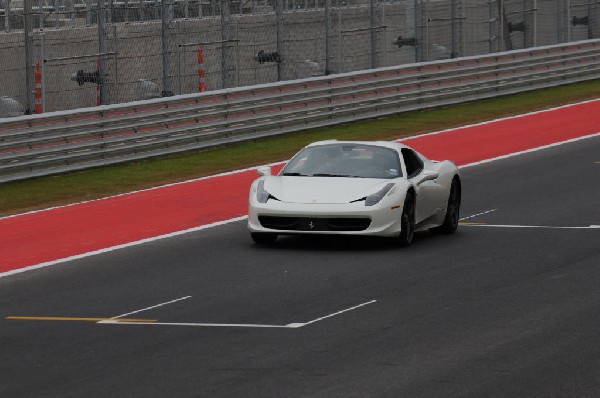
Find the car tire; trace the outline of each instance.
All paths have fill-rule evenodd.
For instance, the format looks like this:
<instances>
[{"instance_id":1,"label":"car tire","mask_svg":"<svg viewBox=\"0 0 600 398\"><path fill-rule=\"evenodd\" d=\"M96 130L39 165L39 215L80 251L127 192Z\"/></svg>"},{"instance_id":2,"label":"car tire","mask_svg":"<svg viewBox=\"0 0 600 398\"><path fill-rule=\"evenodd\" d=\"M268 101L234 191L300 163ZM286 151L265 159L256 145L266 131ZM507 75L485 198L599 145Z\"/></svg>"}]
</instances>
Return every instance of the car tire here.
<instances>
[{"instance_id":1,"label":"car tire","mask_svg":"<svg viewBox=\"0 0 600 398\"><path fill-rule=\"evenodd\" d=\"M403 208L401 219L401 232L399 236L399 243L400 247L405 247L409 246L412 242L414 237L415 229L415 205L414 194L410 190L406 196Z\"/></svg>"},{"instance_id":2,"label":"car tire","mask_svg":"<svg viewBox=\"0 0 600 398\"><path fill-rule=\"evenodd\" d=\"M251 233L251 237L254 242L255 243L259 245L265 245L272 244L276 241L277 237L277 234L273 233Z\"/></svg>"},{"instance_id":3,"label":"car tire","mask_svg":"<svg viewBox=\"0 0 600 398\"><path fill-rule=\"evenodd\" d=\"M461 186L458 178L454 178L451 185L446 214L444 220L443 224L438 227L432 228L432 231L437 233L450 234L455 233L459 225L461 197Z\"/></svg>"}]
</instances>

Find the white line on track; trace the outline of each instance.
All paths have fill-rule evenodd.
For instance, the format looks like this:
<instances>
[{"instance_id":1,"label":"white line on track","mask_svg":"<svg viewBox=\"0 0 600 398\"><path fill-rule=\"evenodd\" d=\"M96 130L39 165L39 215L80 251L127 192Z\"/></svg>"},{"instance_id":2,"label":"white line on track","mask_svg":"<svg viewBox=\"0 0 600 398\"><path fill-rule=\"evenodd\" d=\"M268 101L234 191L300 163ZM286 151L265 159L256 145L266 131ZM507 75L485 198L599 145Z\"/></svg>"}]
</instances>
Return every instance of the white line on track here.
<instances>
[{"instance_id":1,"label":"white line on track","mask_svg":"<svg viewBox=\"0 0 600 398\"><path fill-rule=\"evenodd\" d=\"M137 310L127 313L110 318L111 319L117 319L125 317L129 315L135 314L138 313L152 309L160 307L177 302L190 298L192 297L190 296L186 296L177 299L155 305L138 310ZM105 321L103 321L98 322L101 323Z\"/></svg>"},{"instance_id":2,"label":"white line on track","mask_svg":"<svg viewBox=\"0 0 600 398\"><path fill-rule=\"evenodd\" d=\"M292 328L287 325L277 325L255 324L243 324L209 323L184 323L162 322L128 322L120 321L114 320L116 321L102 321L97 323L101 324L122 325L132 325L157 326L176 326L199 327L227 327L250 328Z\"/></svg>"},{"instance_id":3,"label":"white line on track","mask_svg":"<svg viewBox=\"0 0 600 398\"><path fill-rule=\"evenodd\" d=\"M24 272L74 260L89 257L95 255L114 251L120 249L127 248L152 242L159 240L173 237L214 227L236 222L247 219L247 215L217 222L192 228L167 234L149 238L124 244L102 249L60 259L42 263L35 265L0 273L0 278Z\"/></svg>"},{"instance_id":4,"label":"white line on track","mask_svg":"<svg viewBox=\"0 0 600 398\"><path fill-rule=\"evenodd\" d=\"M538 147L522 151L512 153L488 159L459 166L460 169L479 165L499 160L505 159L524 154L531 153L563 145L579 141L596 137L600 137L600 131L592 134L551 144Z\"/></svg>"},{"instance_id":5,"label":"white line on track","mask_svg":"<svg viewBox=\"0 0 600 398\"><path fill-rule=\"evenodd\" d=\"M580 226L546 226L524 225L505 225L483 224L463 224L460 226L475 227L479 227L502 228L527 228L550 229L580 229L578 230L585 229L600 229L600 225Z\"/></svg>"},{"instance_id":6,"label":"white line on track","mask_svg":"<svg viewBox=\"0 0 600 398\"><path fill-rule=\"evenodd\" d=\"M499 210L497 209L493 209L491 210L490 210L482 212L466 217L460 219L460 221L461 221L474 218L483 215L488 214L492 212Z\"/></svg>"},{"instance_id":7,"label":"white line on track","mask_svg":"<svg viewBox=\"0 0 600 398\"><path fill-rule=\"evenodd\" d=\"M98 322L100 324L124 325L169 326L205 327L226 327L249 328L276 328L295 329L319 322L324 320L377 302L377 300L372 300L322 317L303 323L292 323L285 325L253 324L218 323L185 323L163 322L130 322L114 320L114 321L107 320Z\"/></svg>"},{"instance_id":8,"label":"white line on track","mask_svg":"<svg viewBox=\"0 0 600 398\"><path fill-rule=\"evenodd\" d=\"M329 318L339 315L343 313L357 309L361 307L375 303L378 300L372 300L367 302L351 307L347 309L343 310L324 316L302 324L291 324L287 326L294 327L300 327L315 323L323 320ZM301 325L299 326L290 326L292 325Z\"/></svg>"},{"instance_id":9,"label":"white line on track","mask_svg":"<svg viewBox=\"0 0 600 398\"><path fill-rule=\"evenodd\" d=\"M69 261L83 258L120 249L134 246L197 231L227 224L247 219L247 215L217 222L181 231L144 239L137 241L111 247L39 264L27 267L0 273L0 278ZM524 154L538 151L571 143L600 136L600 132L597 133L531 149L459 166L461 168L465 168L479 165ZM255 169L255 167L245 169L178 183L117 195L112 197L122 196L144 191L149 191L162 188L166 186L177 185L194 181L232 174ZM480 125L526 116L532 114L541 113L546 111L540 111L491 121L482 123L475 125ZM46 209L7 217L14 217L50 210ZM431 135L459 129L453 129L430 133L424 135ZM573 106L578 104L573 104L565 106L551 109L547 111ZM67 207L88 202L81 202L59 207ZM111 197L88 201L89 202L110 199ZM270 165L282 164L286 162L277 162ZM587 101L580 104L587 103L593 101ZM471 126L464 126L463 128Z\"/></svg>"}]
</instances>

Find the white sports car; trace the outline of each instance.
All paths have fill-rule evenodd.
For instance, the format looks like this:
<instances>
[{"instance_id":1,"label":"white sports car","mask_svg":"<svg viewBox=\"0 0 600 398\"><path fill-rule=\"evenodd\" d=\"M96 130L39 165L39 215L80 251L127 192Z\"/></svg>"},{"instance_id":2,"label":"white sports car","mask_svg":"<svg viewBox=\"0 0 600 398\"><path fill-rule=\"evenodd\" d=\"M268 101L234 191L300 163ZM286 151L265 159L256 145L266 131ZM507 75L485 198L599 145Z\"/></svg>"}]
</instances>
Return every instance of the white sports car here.
<instances>
[{"instance_id":1,"label":"white sports car","mask_svg":"<svg viewBox=\"0 0 600 398\"><path fill-rule=\"evenodd\" d=\"M313 143L304 148L291 159L278 175L271 175L271 167L263 166L258 168L259 178L253 182L250 190L248 226L253 240L258 244L274 243L278 235L307 234L365 235L397 237L401 246L408 246L413 240L414 232L429 229L444 233L454 233L458 225L461 196L461 182L458 167L451 161L432 161L405 145L395 142L355 142L331 140Z\"/></svg>"}]
</instances>

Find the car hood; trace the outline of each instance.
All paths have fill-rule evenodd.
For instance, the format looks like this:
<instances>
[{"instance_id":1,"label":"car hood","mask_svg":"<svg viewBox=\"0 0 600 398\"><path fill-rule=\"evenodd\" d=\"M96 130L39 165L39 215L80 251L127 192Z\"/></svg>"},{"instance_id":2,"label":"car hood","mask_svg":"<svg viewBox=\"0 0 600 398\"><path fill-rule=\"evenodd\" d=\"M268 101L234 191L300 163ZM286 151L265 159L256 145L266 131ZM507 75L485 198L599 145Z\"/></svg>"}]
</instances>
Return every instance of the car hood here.
<instances>
[{"instance_id":1,"label":"car hood","mask_svg":"<svg viewBox=\"0 0 600 398\"><path fill-rule=\"evenodd\" d=\"M304 203L335 204L348 203L374 193L392 180L357 178L331 177L310 177L288 176L272 176L265 179L264 188L274 197L281 201L291 203Z\"/></svg>"}]
</instances>

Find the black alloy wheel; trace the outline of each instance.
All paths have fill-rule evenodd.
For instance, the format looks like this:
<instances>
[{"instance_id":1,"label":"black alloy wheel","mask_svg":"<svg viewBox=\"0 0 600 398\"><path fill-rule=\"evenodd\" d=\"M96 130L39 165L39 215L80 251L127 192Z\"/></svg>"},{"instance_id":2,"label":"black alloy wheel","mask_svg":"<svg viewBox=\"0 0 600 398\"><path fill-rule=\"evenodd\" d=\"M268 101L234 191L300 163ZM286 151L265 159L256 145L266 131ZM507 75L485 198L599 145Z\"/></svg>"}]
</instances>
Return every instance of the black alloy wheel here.
<instances>
[{"instance_id":1,"label":"black alloy wheel","mask_svg":"<svg viewBox=\"0 0 600 398\"><path fill-rule=\"evenodd\" d=\"M456 178L453 179L451 187L447 206L447 210L445 218L443 224L438 227L431 229L436 232L447 234L451 234L457 231L460 217L461 193L461 188L459 180Z\"/></svg>"},{"instance_id":2,"label":"black alloy wheel","mask_svg":"<svg viewBox=\"0 0 600 398\"><path fill-rule=\"evenodd\" d=\"M415 218L415 206L414 195L412 192L408 192L406 196L405 201L403 208L403 212L401 218L401 232L399 236L399 246L404 247L409 246L412 242L414 238Z\"/></svg>"}]
</instances>

